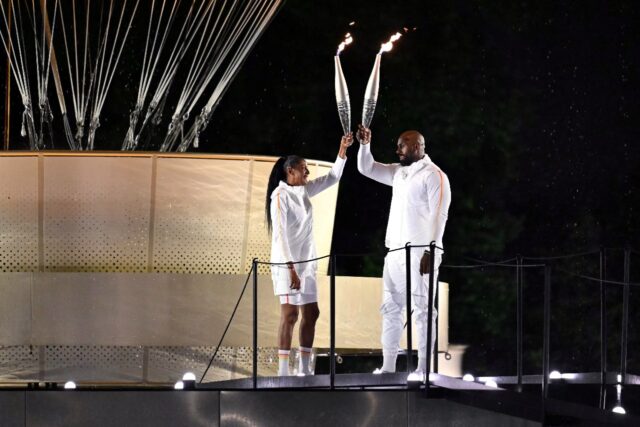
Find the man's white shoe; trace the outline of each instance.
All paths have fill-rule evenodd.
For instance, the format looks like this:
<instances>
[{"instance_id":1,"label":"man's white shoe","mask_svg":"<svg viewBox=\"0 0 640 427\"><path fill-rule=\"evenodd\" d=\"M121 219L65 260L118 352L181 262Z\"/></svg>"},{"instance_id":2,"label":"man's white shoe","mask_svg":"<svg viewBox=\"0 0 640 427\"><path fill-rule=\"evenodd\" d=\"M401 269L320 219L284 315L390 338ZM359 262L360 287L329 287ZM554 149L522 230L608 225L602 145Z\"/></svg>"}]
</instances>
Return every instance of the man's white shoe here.
<instances>
[{"instance_id":1,"label":"man's white shoe","mask_svg":"<svg viewBox=\"0 0 640 427\"><path fill-rule=\"evenodd\" d=\"M382 368L376 368L373 372L374 375L378 375L382 374L393 373L393 372L383 370Z\"/></svg>"},{"instance_id":2,"label":"man's white shoe","mask_svg":"<svg viewBox=\"0 0 640 427\"><path fill-rule=\"evenodd\" d=\"M407 380L409 382L424 382L426 377L425 376L425 371L419 368L413 372L408 375Z\"/></svg>"}]
</instances>

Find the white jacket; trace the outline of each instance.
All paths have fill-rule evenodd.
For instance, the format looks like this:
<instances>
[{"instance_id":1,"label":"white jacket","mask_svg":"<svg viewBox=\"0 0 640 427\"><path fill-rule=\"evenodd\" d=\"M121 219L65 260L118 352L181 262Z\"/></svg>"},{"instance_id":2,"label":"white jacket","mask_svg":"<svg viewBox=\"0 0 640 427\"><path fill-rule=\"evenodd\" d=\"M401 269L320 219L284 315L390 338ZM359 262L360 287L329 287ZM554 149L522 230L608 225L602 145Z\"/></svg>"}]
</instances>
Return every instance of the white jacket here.
<instances>
[{"instance_id":1,"label":"white jacket","mask_svg":"<svg viewBox=\"0 0 640 427\"><path fill-rule=\"evenodd\" d=\"M392 186L393 192L385 241L385 246L390 249L401 247L409 242L413 245L429 245L431 241L435 241L438 246L443 248L442 240L447 219L451 198L451 192L448 178L439 167L435 165L427 155L422 159L409 166L403 166L399 164L384 164L376 162L371 153L370 144L361 145L358 154L358 169L362 174L383 184Z\"/></svg>"},{"instance_id":2,"label":"white jacket","mask_svg":"<svg viewBox=\"0 0 640 427\"><path fill-rule=\"evenodd\" d=\"M328 174L310 181L305 186L291 186L281 181L271 195L271 202L270 207L272 222L271 263L295 262L312 259L317 257L313 233L313 213L310 198L337 183L341 177L346 160L338 156L332 168ZM275 295L293 293L289 287L291 283L291 277L287 265L271 267ZM301 280L301 292L306 293L315 292L315 289L305 289L304 277L315 276L318 263L314 261L309 263L297 264L294 267Z\"/></svg>"}]
</instances>

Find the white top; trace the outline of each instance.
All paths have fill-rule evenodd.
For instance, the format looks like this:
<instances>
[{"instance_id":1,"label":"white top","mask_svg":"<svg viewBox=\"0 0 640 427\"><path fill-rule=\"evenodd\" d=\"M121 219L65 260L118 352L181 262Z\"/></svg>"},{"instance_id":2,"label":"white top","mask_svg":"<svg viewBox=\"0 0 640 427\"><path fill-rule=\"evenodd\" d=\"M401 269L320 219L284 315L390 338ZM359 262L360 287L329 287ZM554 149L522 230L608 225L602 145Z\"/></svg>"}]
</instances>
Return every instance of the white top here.
<instances>
[{"instance_id":1,"label":"white top","mask_svg":"<svg viewBox=\"0 0 640 427\"><path fill-rule=\"evenodd\" d=\"M323 176L310 181L305 186L291 186L281 181L271 195L271 203L270 207L272 223L271 263L294 262L316 258L317 257L313 233L313 213L310 198L339 182L346 160L338 156L329 173ZM277 295L292 293L290 288L291 278L287 265L271 266L274 291ZM315 276L317 267L317 261L307 263L297 264L294 267L303 283L306 276Z\"/></svg>"},{"instance_id":2,"label":"white top","mask_svg":"<svg viewBox=\"0 0 640 427\"><path fill-rule=\"evenodd\" d=\"M413 245L429 245L433 240L439 248L443 248L442 240L447 219L451 198L451 192L448 178L439 167L435 165L427 155L409 166L403 166L399 164L384 164L376 162L371 153L370 144L361 145L358 154L358 169L362 174L383 184L392 186L393 190L390 211L385 240L385 246L390 249L401 247L409 242Z\"/></svg>"}]
</instances>

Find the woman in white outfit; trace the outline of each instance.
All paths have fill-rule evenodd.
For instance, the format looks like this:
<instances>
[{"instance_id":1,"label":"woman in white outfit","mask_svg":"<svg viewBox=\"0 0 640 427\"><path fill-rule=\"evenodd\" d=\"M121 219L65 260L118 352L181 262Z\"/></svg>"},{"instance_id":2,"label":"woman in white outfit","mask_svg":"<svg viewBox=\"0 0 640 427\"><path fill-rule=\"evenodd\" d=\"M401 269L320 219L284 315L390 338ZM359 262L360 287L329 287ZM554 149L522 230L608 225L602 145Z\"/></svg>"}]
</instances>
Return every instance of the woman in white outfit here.
<instances>
[{"instance_id":1,"label":"woman in white outfit","mask_svg":"<svg viewBox=\"0 0 640 427\"><path fill-rule=\"evenodd\" d=\"M289 357L293 330L300 311L302 317L299 330L300 352L300 374L310 374L309 358L313 344L316 322L319 315L316 284L316 262L298 263L296 262L317 258L313 236L313 216L310 198L337 183L342 175L346 159L346 149L354 142L351 133L341 139L338 155L332 169L327 175L308 181L309 171L305 160L298 156L292 155L278 159L271 172L267 190L265 208L268 227L272 236L271 263L283 263L271 267L274 290L281 302L281 316L278 335L279 355L279 365L278 376L289 375Z\"/></svg>"}]
</instances>

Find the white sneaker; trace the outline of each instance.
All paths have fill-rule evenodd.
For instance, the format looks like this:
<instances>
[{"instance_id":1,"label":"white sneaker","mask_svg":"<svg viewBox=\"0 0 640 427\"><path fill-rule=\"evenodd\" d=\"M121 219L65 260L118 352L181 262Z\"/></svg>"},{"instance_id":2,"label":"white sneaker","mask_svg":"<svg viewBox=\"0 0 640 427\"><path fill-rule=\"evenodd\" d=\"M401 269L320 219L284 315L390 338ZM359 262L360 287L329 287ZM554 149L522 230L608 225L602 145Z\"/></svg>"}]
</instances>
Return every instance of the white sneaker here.
<instances>
[{"instance_id":1,"label":"white sneaker","mask_svg":"<svg viewBox=\"0 0 640 427\"><path fill-rule=\"evenodd\" d=\"M386 374L391 373L395 373L393 372L388 371L381 369L383 368L376 368L373 372L374 375Z\"/></svg>"},{"instance_id":2,"label":"white sneaker","mask_svg":"<svg viewBox=\"0 0 640 427\"><path fill-rule=\"evenodd\" d=\"M408 375L407 380L409 382L424 382L426 377L425 372L423 369L419 368L414 371Z\"/></svg>"}]
</instances>

